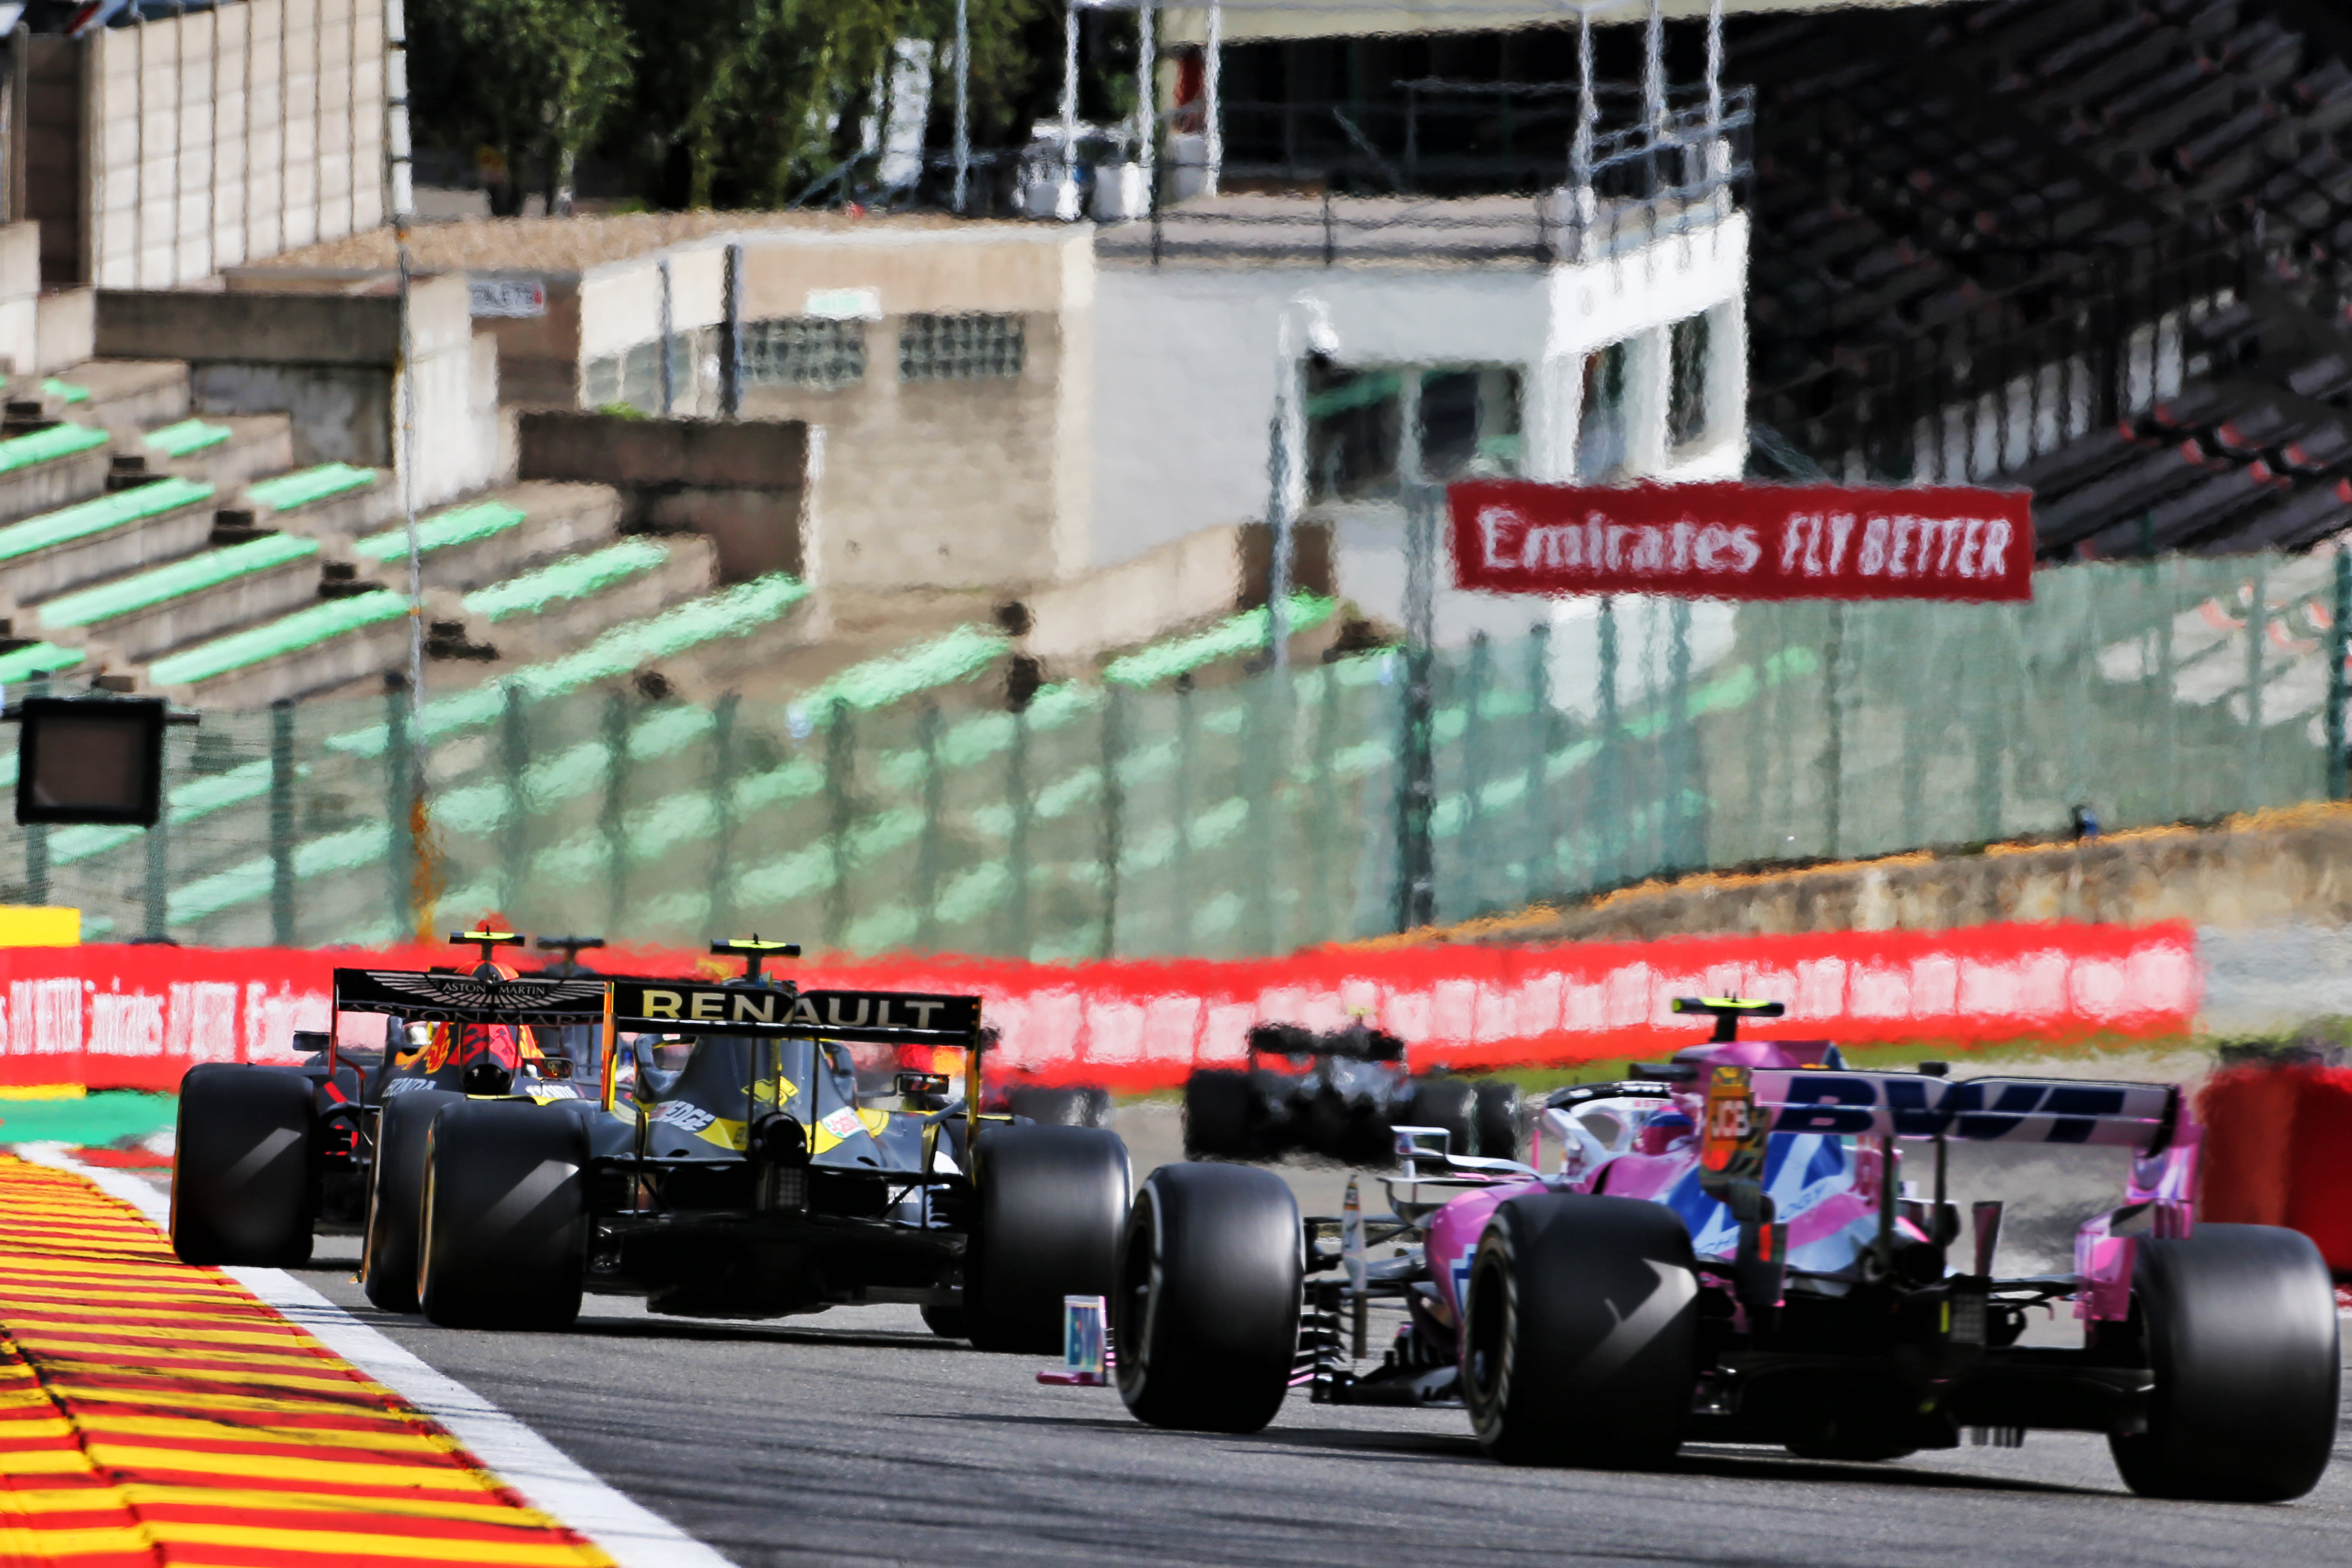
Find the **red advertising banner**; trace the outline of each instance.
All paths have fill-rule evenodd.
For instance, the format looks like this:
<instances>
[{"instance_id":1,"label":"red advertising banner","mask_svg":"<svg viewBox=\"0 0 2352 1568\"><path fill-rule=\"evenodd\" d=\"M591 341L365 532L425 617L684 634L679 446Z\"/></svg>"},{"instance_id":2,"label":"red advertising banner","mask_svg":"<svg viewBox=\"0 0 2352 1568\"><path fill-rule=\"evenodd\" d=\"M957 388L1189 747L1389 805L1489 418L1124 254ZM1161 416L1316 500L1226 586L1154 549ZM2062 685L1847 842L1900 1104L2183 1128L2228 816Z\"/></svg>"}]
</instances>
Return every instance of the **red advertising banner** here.
<instances>
[{"instance_id":1,"label":"red advertising banner","mask_svg":"<svg viewBox=\"0 0 2352 1568\"><path fill-rule=\"evenodd\" d=\"M1740 994L1785 1002L1788 1016L1750 1030L1760 1037L1948 1045L2177 1035L2189 1029L2201 994L2194 931L2179 922L2150 927L1996 925L1949 931L1668 940L1645 943L1319 950L1279 959L1042 964L949 957L810 962L793 970L803 984L979 994L1002 1037L1001 1065L1049 1080L1084 1080L1131 1090L1175 1087L1195 1065L1239 1065L1251 1024L1276 1020L1333 1029L1362 1016L1408 1042L1420 1067L1560 1064L1668 1051L1696 1039L1693 1023L1667 1010L1676 994ZM0 1086L57 1085L171 1089L195 1061L285 1059L292 1030L326 1028L332 966L448 963L448 954L94 947L0 950ZM640 952L601 954L612 971L685 975L735 973L706 956ZM370 1046L382 1041L383 1019L352 1015L345 1037Z\"/></svg>"},{"instance_id":2,"label":"red advertising banner","mask_svg":"<svg viewBox=\"0 0 2352 1568\"><path fill-rule=\"evenodd\" d=\"M1636 593L1730 599L1918 599L1973 602L2031 600L2034 550L2030 491L1956 488L1871 489L1709 483L1584 488L1484 479L1450 486L1451 546L1456 583L1465 589L1533 594Z\"/></svg>"}]
</instances>

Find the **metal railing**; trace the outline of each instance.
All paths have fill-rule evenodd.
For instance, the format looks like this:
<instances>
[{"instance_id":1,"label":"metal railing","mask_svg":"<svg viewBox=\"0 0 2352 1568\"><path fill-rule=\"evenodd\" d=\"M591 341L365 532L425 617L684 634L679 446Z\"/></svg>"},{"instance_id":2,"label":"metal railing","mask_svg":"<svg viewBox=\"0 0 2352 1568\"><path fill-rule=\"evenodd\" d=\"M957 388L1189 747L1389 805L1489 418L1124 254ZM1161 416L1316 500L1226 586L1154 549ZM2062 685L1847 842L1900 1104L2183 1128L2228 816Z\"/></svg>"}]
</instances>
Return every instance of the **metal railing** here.
<instances>
[{"instance_id":1,"label":"metal railing","mask_svg":"<svg viewBox=\"0 0 2352 1568\"><path fill-rule=\"evenodd\" d=\"M1265 953L1588 894L1659 876L2063 833L2077 805L2113 828L2202 818L2343 795L2347 557L2329 553L2068 566L2039 573L2030 605L1576 601L1528 632L1430 655L1426 708L1410 700L1421 672L1394 647L1194 688L1045 687L1018 713L982 686L881 710L651 700L632 690L487 694L495 720L434 745L430 852L421 868L438 923L497 910L513 921L674 944L745 924L853 952L911 949L1053 957ZM414 929L420 868L406 829L406 706L400 699L214 714L169 739L170 811L162 830L26 829L0 897L82 907L91 940L147 935L221 945L381 941Z\"/></svg>"}]
</instances>

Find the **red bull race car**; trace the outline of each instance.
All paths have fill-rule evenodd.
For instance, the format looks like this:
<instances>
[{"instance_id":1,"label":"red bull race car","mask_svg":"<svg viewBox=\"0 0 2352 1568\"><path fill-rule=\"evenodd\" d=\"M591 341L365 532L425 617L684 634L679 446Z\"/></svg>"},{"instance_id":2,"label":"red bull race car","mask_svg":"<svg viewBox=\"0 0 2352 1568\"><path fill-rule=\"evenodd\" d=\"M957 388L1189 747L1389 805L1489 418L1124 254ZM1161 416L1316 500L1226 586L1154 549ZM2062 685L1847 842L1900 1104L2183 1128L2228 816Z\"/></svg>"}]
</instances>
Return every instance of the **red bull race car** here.
<instances>
[{"instance_id":1,"label":"red bull race car","mask_svg":"<svg viewBox=\"0 0 2352 1568\"><path fill-rule=\"evenodd\" d=\"M1654 1465L1693 1440L1780 1445L1805 1457L1874 1462L1974 1439L2011 1446L2035 1429L2104 1434L2125 1483L2145 1496L2256 1501L2301 1497L2325 1472L2338 1432L2339 1328L2330 1272L2307 1237L2279 1227L2199 1223L2192 1200L2200 1130L2179 1086L1848 1068L1833 1047L1737 1039L1739 1018L1780 1014L1778 1004L1684 998L1675 1010L1714 1015L1715 1037L1624 1082L1576 1086L1550 1095L1540 1121L1553 1169L1451 1153L1437 1129L1397 1128L1402 1170L1387 1181L1391 1214L1343 1215L1301 1221L1287 1186L1267 1171L1227 1165L1163 1165L1142 1185L1124 1235L1110 1312L1119 1389L1131 1413L1153 1426L1217 1431L1257 1430L1300 1384L1321 1403L1461 1405L1487 1454L1517 1464ZM2071 1270L2018 1277L1997 1269L2000 1205L1974 1205L1972 1236L1947 1193L1947 1151L1952 1143L2105 1146L2129 1152L2123 1201L2080 1226ZM1403 1309L1404 1320L1381 1363L1361 1366L1372 1305ZM2029 1320L2061 1313L2069 1331L2026 1343Z\"/></svg>"}]
</instances>

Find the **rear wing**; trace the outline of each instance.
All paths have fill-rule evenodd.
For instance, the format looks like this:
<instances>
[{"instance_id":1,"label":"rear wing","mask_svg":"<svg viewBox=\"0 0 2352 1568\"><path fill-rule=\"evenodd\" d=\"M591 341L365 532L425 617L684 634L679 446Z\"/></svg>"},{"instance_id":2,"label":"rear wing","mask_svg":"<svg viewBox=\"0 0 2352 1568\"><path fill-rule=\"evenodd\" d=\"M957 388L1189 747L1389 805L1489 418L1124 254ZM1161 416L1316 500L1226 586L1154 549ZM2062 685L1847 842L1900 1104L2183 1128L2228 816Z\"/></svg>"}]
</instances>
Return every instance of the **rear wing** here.
<instances>
[{"instance_id":1,"label":"rear wing","mask_svg":"<svg viewBox=\"0 0 2352 1568\"><path fill-rule=\"evenodd\" d=\"M2168 1144L2181 1115L2181 1093L2175 1086L1995 1077L1952 1081L1922 1074L1757 1068L1752 1073L1753 1100L1774 1131L2123 1147L2151 1156Z\"/></svg>"},{"instance_id":2,"label":"rear wing","mask_svg":"<svg viewBox=\"0 0 2352 1568\"><path fill-rule=\"evenodd\" d=\"M618 980L613 983L613 1020L618 1027L644 1032L787 1037L817 1037L843 1041L971 1047L980 1042L982 1005L979 997L892 992L832 991L699 984L668 981Z\"/></svg>"},{"instance_id":3,"label":"rear wing","mask_svg":"<svg viewBox=\"0 0 2352 1568\"><path fill-rule=\"evenodd\" d=\"M1246 1037L1247 1051L1252 1054L1336 1058L1370 1061L1402 1061L1406 1046L1400 1038L1379 1030L1350 1028L1320 1034L1303 1026L1277 1023L1263 1023L1251 1026Z\"/></svg>"},{"instance_id":4,"label":"rear wing","mask_svg":"<svg viewBox=\"0 0 2352 1568\"><path fill-rule=\"evenodd\" d=\"M599 1023L604 1016L604 977L483 979L450 973L336 968L333 973L334 1011L395 1015L409 1021L442 1024L499 1024L554 1026Z\"/></svg>"}]
</instances>

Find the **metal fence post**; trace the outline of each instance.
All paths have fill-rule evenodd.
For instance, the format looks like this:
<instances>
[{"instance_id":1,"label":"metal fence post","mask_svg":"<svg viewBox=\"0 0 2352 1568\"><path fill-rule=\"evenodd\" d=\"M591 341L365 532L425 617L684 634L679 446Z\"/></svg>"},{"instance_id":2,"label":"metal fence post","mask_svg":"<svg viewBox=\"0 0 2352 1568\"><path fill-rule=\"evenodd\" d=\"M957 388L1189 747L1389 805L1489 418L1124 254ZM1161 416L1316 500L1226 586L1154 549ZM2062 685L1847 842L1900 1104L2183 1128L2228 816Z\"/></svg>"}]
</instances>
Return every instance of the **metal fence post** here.
<instances>
[{"instance_id":1,"label":"metal fence post","mask_svg":"<svg viewBox=\"0 0 2352 1568\"><path fill-rule=\"evenodd\" d=\"M1335 848L1346 817L1335 767L1341 718L1340 686L1336 667L1326 666L1318 674L1321 684L1313 750L1313 805L1304 826L1308 865L1308 884L1316 904L1308 925L1315 942L1333 942L1352 934L1349 908L1334 894L1339 873Z\"/></svg>"},{"instance_id":2,"label":"metal fence post","mask_svg":"<svg viewBox=\"0 0 2352 1568\"><path fill-rule=\"evenodd\" d=\"M2347 623L2352 623L2352 555L2339 543L2333 561L2333 595L2326 647L2328 668L2326 739L2328 752L2326 782L2327 799L2344 799L2348 792L2346 721L2347 692Z\"/></svg>"},{"instance_id":3,"label":"metal fence post","mask_svg":"<svg viewBox=\"0 0 2352 1568\"><path fill-rule=\"evenodd\" d=\"M1196 715L1192 679L1188 671L1178 676L1172 684L1176 707L1176 748L1174 774L1171 793L1174 834L1171 882L1173 911L1169 952L1184 952L1190 949L1193 916L1192 848L1193 766L1197 744Z\"/></svg>"},{"instance_id":4,"label":"metal fence post","mask_svg":"<svg viewBox=\"0 0 2352 1568\"><path fill-rule=\"evenodd\" d=\"M271 703L270 782L268 824L272 874L271 922L273 944L290 947L296 941L295 858L296 811L294 795L294 701L281 697Z\"/></svg>"},{"instance_id":5,"label":"metal fence post","mask_svg":"<svg viewBox=\"0 0 2352 1568\"><path fill-rule=\"evenodd\" d=\"M1614 595L1602 595L1598 615L1597 713L1600 729L1601 860L1601 883L1613 884L1628 875L1623 859L1626 842L1625 828L1628 813L1622 734L1619 707L1619 640Z\"/></svg>"},{"instance_id":6,"label":"metal fence post","mask_svg":"<svg viewBox=\"0 0 2352 1568\"><path fill-rule=\"evenodd\" d=\"M1286 668L1276 668L1255 677L1247 686L1242 780L1259 871L1265 880L1247 903L1250 910L1251 945L1257 952L1272 955L1281 951L1282 921L1275 889L1296 887L1296 879L1277 871L1286 847L1277 818L1277 799L1287 747L1283 743L1290 676Z\"/></svg>"},{"instance_id":7,"label":"metal fence post","mask_svg":"<svg viewBox=\"0 0 2352 1568\"><path fill-rule=\"evenodd\" d=\"M170 815L167 799L152 827L144 834L143 935L152 942L168 938ZM165 772L168 778L170 749L168 731L164 746Z\"/></svg>"},{"instance_id":8,"label":"metal fence post","mask_svg":"<svg viewBox=\"0 0 2352 1568\"><path fill-rule=\"evenodd\" d=\"M715 932L729 932L734 929L735 916L733 891L736 822L733 789L737 769L736 731L740 696L731 690L720 696L713 709L712 770L709 790L713 818L712 868L709 901L709 923Z\"/></svg>"},{"instance_id":9,"label":"metal fence post","mask_svg":"<svg viewBox=\"0 0 2352 1568\"><path fill-rule=\"evenodd\" d=\"M945 846L944 779L939 751L942 718L936 702L925 702L917 718L917 738L922 763L921 790L922 803L912 891L917 910L916 946L922 951L936 951L940 944L937 909L943 872Z\"/></svg>"},{"instance_id":10,"label":"metal fence post","mask_svg":"<svg viewBox=\"0 0 2352 1568\"><path fill-rule=\"evenodd\" d=\"M825 721L823 784L827 811L826 838L831 874L824 905L822 939L826 948L837 951L844 945L848 922L851 848L848 841L852 824L850 781L853 742L851 708L845 700L834 700Z\"/></svg>"},{"instance_id":11,"label":"metal fence post","mask_svg":"<svg viewBox=\"0 0 2352 1568\"><path fill-rule=\"evenodd\" d=\"M1462 773L1463 794L1456 856L1462 868L1458 883L1461 905L1443 911L1449 917L1474 915L1484 911L1488 862L1492 847L1485 821L1484 796L1489 782L1488 722L1486 711L1493 687L1493 654L1490 637L1482 630L1473 635L1463 689Z\"/></svg>"},{"instance_id":12,"label":"metal fence post","mask_svg":"<svg viewBox=\"0 0 2352 1568\"><path fill-rule=\"evenodd\" d=\"M1691 606L1688 599L1675 598L1669 612L1669 631L1666 734L1672 740L1664 804L1667 871L1695 868L1705 864L1704 832L1705 787L1700 773L1696 731L1690 709L1690 650Z\"/></svg>"},{"instance_id":13,"label":"metal fence post","mask_svg":"<svg viewBox=\"0 0 2352 1568\"><path fill-rule=\"evenodd\" d=\"M627 849L625 817L630 722L625 693L616 690L608 695L604 716L604 741L606 755L606 770L599 825L604 842L608 899L606 930L616 937L625 935L629 913Z\"/></svg>"},{"instance_id":14,"label":"metal fence post","mask_svg":"<svg viewBox=\"0 0 2352 1568\"><path fill-rule=\"evenodd\" d=\"M1433 618L1438 493L1434 487L1414 482L1405 490L1407 636L1403 650L1403 682L1401 707L1395 929L1412 930L1434 921L1433 811L1434 807Z\"/></svg>"},{"instance_id":15,"label":"metal fence post","mask_svg":"<svg viewBox=\"0 0 2352 1568\"><path fill-rule=\"evenodd\" d=\"M506 812L499 836L501 910L510 922L524 919L520 908L528 882L527 804L523 779L530 762L522 690L511 681L503 688L499 736L499 768L506 785Z\"/></svg>"},{"instance_id":16,"label":"metal fence post","mask_svg":"<svg viewBox=\"0 0 2352 1568\"><path fill-rule=\"evenodd\" d=\"M1529 705L1525 783L1523 793L1522 869L1518 892L1523 903L1549 893L1558 872L1547 805L1549 762L1557 738L1555 714L1550 700L1549 625L1538 621L1530 626L1528 636L1527 681Z\"/></svg>"},{"instance_id":17,"label":"metal fence post","mask_svg":"<svg viewBox=\"0 0 2352 1568\"><path fill-rule=\"evenodd\" d=\"M2244 779L2242 786L2241 809L2257 809L2267 804L2262 788L2263 652L2266 640L2267 615L2265 575L2258 570L2252 578L2245 624L2245 676Z\"/></svg>"},{"instance_id":18,"label":"metal fence post","mask_svg":"<svg viewBox=\"0 0 2352 1568\"><path fill-rule=\"evenodd\" d=\"M1029 840L1034 805L1029 784L1029 729L1024 708L1012 712L1013 731L1007 759L1007 794L1010 811L1005 864L1013 884L1007 910L1005 947L1013 957L1027 959L1033 944L1030 900L1031 862Z\"/></svg>"},{"instance_id":19,"label":"metal fence post","mask_svg":"<svg viewBox=\"0 0 2352 1568\"><path fill-rule=\"evenodd\" d=\"M1120 773L1127 747L1127 695L1124 688L1112 683L1105 688L1099 727L1102 797L1101 874L1103 889L1099 933L1097 943L1097 955L1107 960L1118 954L1120 879L1125 809L1124 786Z\"/></svg>"},{"instance_id":20,"label":"metal fence post","mask_svg":"<svg viewBox=\"0 0 2352 1568\"><path fill-rule=\"evenodd\" d=\"M402 935L414 935L417 918L412 892L416 848L413 811L415 795L413 780L415 763L410 735L410 704L405 684L387 680L384 696L387 726L386 763L386 812L391 829L387 866L392 931Z\"/></svg>"},{"instance_id":21,"label":"metal fence post","mask_svg":"<svg viewBox=\"0 0 2352 1568\"><path fill-rule=\"evenodd\" d=\"M1843 700L1847 605L1843 600L1831 604L1823 682L1825 739L1822 761L1824 792L1824 852L1831 859L1839 857L1843 833L1843 789L1844 770Z\"/></svg>"}]
</instances>

